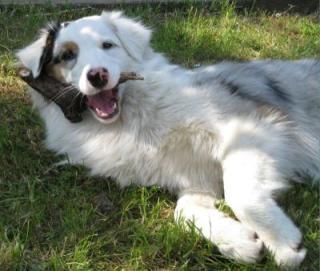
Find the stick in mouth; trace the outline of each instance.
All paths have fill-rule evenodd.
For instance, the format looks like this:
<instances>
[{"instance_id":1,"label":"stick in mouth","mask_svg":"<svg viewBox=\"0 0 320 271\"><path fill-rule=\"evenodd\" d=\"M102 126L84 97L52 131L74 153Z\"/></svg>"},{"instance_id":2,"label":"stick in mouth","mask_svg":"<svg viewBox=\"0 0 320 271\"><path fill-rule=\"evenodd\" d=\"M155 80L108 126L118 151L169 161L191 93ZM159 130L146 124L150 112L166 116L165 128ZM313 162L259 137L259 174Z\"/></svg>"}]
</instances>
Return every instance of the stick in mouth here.
<instances>
[{"instance_id":1,"label":"stick in mouth","mask_svg":"<svg viewBox=\"0 0 320 271\"><path fill-rule=\"evenodd\" d=\"M59 81L43 72L36 78L33 77L31 71L28 69L23 67L18 69L18 74L20 78L24 81L30 86L50 101L55 102L60 108L68 120L73 123L80 122L82 119L81 113L86 109L85 97L77 88L70 84ZM134 72L121 72L120 77L118 85L123 83L129 80L143 80L143 77Z\"/></svg>"}]
</instances>

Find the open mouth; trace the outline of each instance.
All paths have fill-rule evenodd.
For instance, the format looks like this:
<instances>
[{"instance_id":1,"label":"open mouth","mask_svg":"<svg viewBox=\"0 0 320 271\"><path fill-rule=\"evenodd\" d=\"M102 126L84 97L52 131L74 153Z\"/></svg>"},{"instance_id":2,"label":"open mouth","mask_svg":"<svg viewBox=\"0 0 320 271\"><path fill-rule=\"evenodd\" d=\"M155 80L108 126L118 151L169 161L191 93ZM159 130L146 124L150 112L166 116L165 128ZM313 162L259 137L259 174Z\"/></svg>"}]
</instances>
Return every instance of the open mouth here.
<instances>
[{"instance_id":1,"label":"open mouth","mask_svg":"<svg viewBox=\"0 0 320 271\"><path fill-rule=\"evenodd\" d=\"M89 108L93 111L98 118L105 120L111 119L119 113L119 104L118 93L118 89L116 86L116 88L108 90L103 90L97 94L93 95L90 95L86 96L86 103Z\"/></svg>"}]
</instances>

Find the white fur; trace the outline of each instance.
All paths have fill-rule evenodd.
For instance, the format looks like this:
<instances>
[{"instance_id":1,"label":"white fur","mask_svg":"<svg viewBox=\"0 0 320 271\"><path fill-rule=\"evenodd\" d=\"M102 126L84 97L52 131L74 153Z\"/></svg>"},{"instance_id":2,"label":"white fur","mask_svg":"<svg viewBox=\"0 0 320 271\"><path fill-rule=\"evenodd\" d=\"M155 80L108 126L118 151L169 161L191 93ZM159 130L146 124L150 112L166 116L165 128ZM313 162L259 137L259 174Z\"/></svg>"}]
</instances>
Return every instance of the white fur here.
<instances>
[{"instance_id":1,"label":"white fur","mask_svg":"<svg viewBox=\"0 0 320 271\"><path fill-rule=\"evenodd\" d=\"M163 56L153 52L149 45L151 32L139 23L125 17L119 11L83 18L71 23L60 31L55 49L64 42L72 40L78 44L81 53L72 69L66 69L65 79L77 86L85 94L95 94L87 85L85 75L88 68L105 66L111 74L110 88L116 84L121 71L134 71L144 75L144 81L128 82L120 86L121 106L120 117L107 124L96 121L89 110L84 113L82 122L73 124L66 120L58 107L52 103L48 104L38 93L32 91L32 99L45 122L47 132L46 145L59 154L68 154L71 163L80 163L89 168L93 175L112 176L122 187L134 183L147 186L156 184L169 189L180 196L175 214L177 220L182 219L188 226L190 221L207 238L216 244L225 256L248 262L254 262L261 258L263 244L273 253L278 264L290 267L299 266L307 251L298 248L302 234L275 201L275 195L287 188L289 184L288 178L293 177L295 171L306 170L315 175L319 169L319 106L305 113L302 102L289 112L289 119L277 111L264 112L258 104L232 95L217 81L212 81L208 84L195 84L196 78L206 75L211 78L228 70L230 64L222 64L198 70L188 70L169 64ZM282 70L290 64L290 74L275 72L293 94L293 98L299 97L301 80L291 83L289 77L309 76L300 63L278 63ZM17 53L20 60L36 74L41 40ZM223 190L227 202L241 222L229 218L214 207L215 201L223 196ZM235 78L259 90L259 80L254 78L250 81L235 74ZM99 46L104 39L112 42L118 46L105 53ZM320 104L319 95L309 99ZM255 63L259 67L270 67L266 63ZM317 87L319 82L308 80Z\"/></svg>"}]
</instances>

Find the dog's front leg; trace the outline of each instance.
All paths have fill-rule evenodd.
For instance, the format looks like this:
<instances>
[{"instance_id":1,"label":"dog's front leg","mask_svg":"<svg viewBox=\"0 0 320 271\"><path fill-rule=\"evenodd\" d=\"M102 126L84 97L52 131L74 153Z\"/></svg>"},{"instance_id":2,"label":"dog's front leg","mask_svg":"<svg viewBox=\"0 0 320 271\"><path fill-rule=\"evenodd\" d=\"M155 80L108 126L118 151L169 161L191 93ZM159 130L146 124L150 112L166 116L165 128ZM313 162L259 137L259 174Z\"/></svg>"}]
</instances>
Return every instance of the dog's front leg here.
<instances>
[{"instance_id":1,"label":"dog's front leg","mask_svg":"<svg viewBox=\"0 0 320 271\"><path fill-rule=\"evenodd\" d=\"M248 229L239 222L227 216L223 213L216 209L214 205L216 200L213 196L207 193L195 192L185 192L180 194L175 211L175 220L188 228L193 226L206 238L213 242L218 248L221 253L227 257L246 262L253 263L260 259L262 255L263 244L256 236L254 232Z\"/></svg>"}]
</instances>

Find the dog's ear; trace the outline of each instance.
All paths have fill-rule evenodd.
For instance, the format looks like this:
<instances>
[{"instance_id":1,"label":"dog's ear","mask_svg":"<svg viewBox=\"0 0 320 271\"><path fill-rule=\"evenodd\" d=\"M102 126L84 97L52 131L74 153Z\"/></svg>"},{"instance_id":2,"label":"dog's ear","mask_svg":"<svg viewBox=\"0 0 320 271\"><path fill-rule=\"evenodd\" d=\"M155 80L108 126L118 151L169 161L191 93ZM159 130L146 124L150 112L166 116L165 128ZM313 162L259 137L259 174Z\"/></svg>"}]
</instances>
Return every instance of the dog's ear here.
<instances>
[{"instance_id":1,"label":"dog's ear","mask_svg":"<svg viewBox=\"0 0 320 271\"><path fill-rule=\"evenodd\" d=\"M114 31L117 36L125 49L131 57L140 62L143 58L145 52L149 45L151 37L151 30L147 28L140 23L132 19L130 19L122 15L122 12L118 12L112 11L114 12L103 12L101 16Z\"/></svg>"},{"instance_id":2,"label":"dog's ear","mask_svg":"<svg viewBox=\"0 0 320 271\"><path fill-rule=\"evenodd\" d=\"M16 54L16 56L23 66L31 70L34 78L36 78L40 73L45 65L50 61L51 61L54 42L59 31L60 27L60 23L49 23L46 28L41 30L39 38L28 46L20 50Z\"/></svg>"},{"instance_id":3,"label":"dog's ear","mask_svg":"<svg viewBox=\"0 0 320 271\"><path fill-rule=\"evenodd\" d=\"M44 46L45 48L46 40L46 35L42 34L37 40L26 47L20 50L16 53L16 56L23 66L24 66L32 71L32 73L33 77L37 77L40 73L41 69L40 66L40 62L43 51Z\"/></svg>"}]
</instances>

